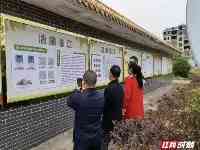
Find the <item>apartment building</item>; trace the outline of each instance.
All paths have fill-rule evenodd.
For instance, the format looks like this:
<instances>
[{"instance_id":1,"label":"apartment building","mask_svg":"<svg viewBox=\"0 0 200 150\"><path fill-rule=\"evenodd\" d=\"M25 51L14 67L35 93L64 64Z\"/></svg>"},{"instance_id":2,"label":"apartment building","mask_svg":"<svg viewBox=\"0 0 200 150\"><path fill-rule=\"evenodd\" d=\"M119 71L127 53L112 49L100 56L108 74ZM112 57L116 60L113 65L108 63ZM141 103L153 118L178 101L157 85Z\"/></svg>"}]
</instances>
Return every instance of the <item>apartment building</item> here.
<instances>
[{"instance_id":1,"label":"apartment building","mask_svg":"<svg viewBox=\"0 0 200 150\"><path fill-rule=\"evenodd\" d=\"M187 26L183 24L175 27L168 28L163 31L163 39L167 42L171 44L175 47L176 47L182 51L183 52L183 56L188 57L192 57L192 53L190 44L187 32Z\"/></svg>"}]
</instances>

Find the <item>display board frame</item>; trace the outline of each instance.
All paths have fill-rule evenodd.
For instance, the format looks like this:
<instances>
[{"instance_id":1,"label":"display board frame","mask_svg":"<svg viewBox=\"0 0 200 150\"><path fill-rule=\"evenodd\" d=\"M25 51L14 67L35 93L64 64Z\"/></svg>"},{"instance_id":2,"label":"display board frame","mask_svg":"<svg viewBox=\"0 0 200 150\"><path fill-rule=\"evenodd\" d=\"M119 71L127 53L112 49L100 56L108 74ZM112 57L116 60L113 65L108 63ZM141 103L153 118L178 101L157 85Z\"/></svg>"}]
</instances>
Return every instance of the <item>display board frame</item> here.
<instances>
[{"instance_id":1,"label":"display board frame","mask_svg":"<svg viewBox=\"0 0 200 150\"><path fill-rule=\"evenodd\" d=\"M3 67L5 63L4 62L3 55L4 57L5 51L5 31L4 16L3 18L2 14L0 14L0 105L3 105L5 102L4 96L5 96L3 88L3 81L2 83L3 79Z\"/></svg>"},{"instance_id":2,"label":"display board frame","mask_svg":"<svg viewBox=\"0 0 200 150\"><path fill-rule=\"evenodd\" d=\"M160 54L154 54L153 57L153 73L154 71L153 75L155 76L159 76L162 75L162 58Z\"/></svg>"},{"instance_id":3,"label":"display board frame","mask_svg":"<svg viewBox=\"0 0 200 150\"><path fill-rule=\"evenodd\" d=\"M124 47L120 45L113 43L101 40L94 38L89 37L89 41L90 45L89 43L90 49L89 47L90 51L89 53L90 61L90 69L95 71L95 69L93 67L92 61L94 56L101 56L102 53L101 52L98 48L98 50L95 48L98 44L114 48L117 48L119 50L120 54L118 56L114 56L114 58L118 58L121 59L121 75L119 81L121 83L125 82L124 81L124 56L123 51L124 53ZM109 82L109 77L105 78L108 80L97 82L97 86L98 88L102 88L106 86ZM111 68L108 68L107 71L107 73L109 73L109 69ZM97 74L98 76L98 73Z\"/></svg>"},{"instance_id":4,"label":"display board frame","mask_svg":"<svg viewBox=\"0 0 200 150\"><path fill-rule=\"evenodd\" d=\"M138 64L139 65L141 66L142 64L142 51L140 51L137 49L132 48L128 47L127 47L125 48L124 49L124 77L127 77L128 75L128 64L130 60L131 57L133 57L137 58Z\"/></svg>"},{"instance_id":5,"label":"display board frame","mask_svg":"<svg viewBox=\"0 0 200 150\"><path fill-rule=\"evenodd\" d=\"M49 92L49 93L38 94L34 94L29 96L25 96L11 97L6 93L8 93L7 89L8 89L7 85L11 86L10 83L8 73L8 68L10 67L7 63L7 51L6 28L5 24L6 20L8 20L35 27L41 29L46 30L60 34L64 34L76 38L80 41L80 47L84 47L84 51L82 54L81 48L79 51L75 51L69 54L77 54L84 55L85 61L85 70L89 69L93 69L93 56L101 56L101 46L94 47L99 44L105 46L104 48L109 50L111 52L106 54L105 55L114 60L108 62L119 63L121 67L121 75L120 82L123 83L126 75L127 75L125 70L127 66L126 63L126 52L131 51L133 55L135 54L139 61L139 65L143 66L143 55L151 55L153 59L152 69L152 75L148 75L144 77L149 77L154 76L154 54L150 53L146 51L132 48L105 41L94 38L89 37L74 33L46 25L38 23L33 21L27 20L21 18L15 17L9 15L1 14L0 17L1 32L0 51L1 56L0 57L0 94L1 92L0 99L0 105L9 103L13 103L33 100L34 101L48 99L53 99L61 97L67 96L75 89L75 85L74 88L70 87L63 88L62 90ZM109 82L108 74L110 65L106 71L107 75L106 77L106 81L103 81L97 84L97 89L103 89ZM167 65L163 60L163 56L159 56L162 57L161 62L161 69L163 75L163 66L169 66L170 70L171 60L169 59ZM39 50L37 46L33 47L26 47L28 50L46 51L46 49L40 49ZM22 52L24 48L23 45L15 45L15 49L17 49ZM112 54L112 50L117 51L113 53Z\"/></svg>"},{"instance_id":6,"label":"display board frame","mask_svg":"<svg viewBox=\"0 0 200 150\"><path fill-rule=\"evenodd\" d=\"M84 49L85 49L84 53L74 52L72 53L75 54L79 54L83 55L84 54L85 60L85 67L84 65L85 71L88 69L89 69L89 56L88 58L89 50L88 41L88 37L83 36L78 34L73 33L63 30L52 27L38 23L31 21L8 15L1 14L1 18L3 18L4 22L4 27L5 25L5 20L13 21L35 27L35 28L39 28L53 32L61 34L65 34L80 39L80 46L84 44ZM75 86L68 88L66 85L66 88L62 88L62 90L55 91L49 92L48 93L44 92L43 94L39 93L41 94L34 93L33 95L25 96L9 97L9 95L7 93L7 88L4 84L4 89L6 89L4 94L1 94L1 96L5 95L6 97L6 104L9 103L13 103L25 101L35 100L39 100L47 98L63 97L65 95L69 95L75 88ZM7 69L5 74L6 76L4 80L8 81L6 80L8 72ZM5 52L6 50L7 52L6 45L6 41L4 41ZM6 39L6 37L4 34L4 39ZM1 43L1 47L2 47L2 41ZM1 48L1 53L2 53L2 49ZM6 57L5 55L4 57ZM8 82L7 84L9 84Z\"/></svg>"},{"instance_id":7,"label":"display board frame","mask_svg":"<svg viewBox=\"0 0 200 150\"><path fill-rule=\"evenodd\" d=\"M33 21L27 20L9 15L1 14L1 18L3 18L3 23L5 28L5 21L7 20L16 22L22 24L28 25L34 27L39 28L53 32L58 33L65 34L76 37L76 38L80 38L80 45L83 44L87 44L87 53L85 50L85 70L90 69L91 69L91 49L92 43L98 42L118 48L120 52L120 56L119 58L121 59L120 63L122 68L121 69L121 77L120 82L122 83L124 80L124 52L123 54L124 47L120 45L101 40L94 38L88 37L74 33L65 30L59 29L46 25L38 23ZM5 64L2 65L3 61L0 65L4 67L4 73L5 76L0 78L0 81L3 77L5 82L2 89L5 89L1 96L5 96L6 98L4 103L2 99L2 103L9 104L22 102L29 101L35 101L39 100L52 99L66 96L70 94L74 89L70 88L67 88L67 87L62 90L56 91L40 94L35 93L32 95L24 96L10 97L7 92L7 86L5 85L10 85L10 81L7 81L10 79L7 79L8 73L6 66L6 55L6 51L8 51L6 45L6 33L4 30L5 34L3 35L4 43L4 52L5 54L3 55L4 59L3 59ZM104 82L101 82L101 84L97 84L97 89L101 89L105 87L108 83L108 80ZM15 48L23 51L23 45L14 45ZM37 48L38 47L25 47L32 51L33 49L37 49ZM1 50L1 55L2 53L2 48ZM43 49L44 50L46 51L46 49ZM1 70L2 74L4 74L3 73ZM39 49L37 50L42 50L40 49ZM3 71L2 67L1 68Z\"/></svg>"},{"instance_id":8,"label":"display board frame","mask_svg":"<svg viewBox=\"0 0 200 150\"><path fill-rule=\"evenodd\" d=\"M142 66L141 64L142 68L142 71L144 78L149 78L154 76L154 58L153 54L145 51L143 51L142 56Z\"/></svg>"}]
</instances>

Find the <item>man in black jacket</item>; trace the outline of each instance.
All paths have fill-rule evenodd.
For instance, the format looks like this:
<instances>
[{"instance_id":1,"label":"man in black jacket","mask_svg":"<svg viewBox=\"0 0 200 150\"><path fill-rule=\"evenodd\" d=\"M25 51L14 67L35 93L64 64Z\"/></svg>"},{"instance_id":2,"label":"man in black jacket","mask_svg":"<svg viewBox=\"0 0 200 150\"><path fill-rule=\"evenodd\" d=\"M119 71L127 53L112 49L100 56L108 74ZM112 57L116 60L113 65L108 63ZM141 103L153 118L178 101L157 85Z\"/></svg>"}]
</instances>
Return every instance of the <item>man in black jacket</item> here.
<instances>
[{"instance_id":1,"label":"man in black jacket","mask_svg":"<svg viewBox=\"0 0 200 150\"><path fill-rule=\"evenodd\" d=\"M121 70L119 66L114 65L114 66L111 67L110 72L110 78L111 82L109 83L107 88L105 89L104 94L105 101L104 105L103 124L102 126L104 131L104 138L102 148L103 150L107 150L108 149L108 145L110 141L110 133L113 129L115 120L116 121L121 121L122 119L122 109L124 93L123 88L120 84L118 80L118 79L120 76Z\"/></svg>"},{"instance_id":2,"label":"man in black jacket","mask_svg":"<svg viewBox=\"0 0 200 150\"><path fill-rule=\"evenodd\" d=\"M96 91L95 86L95 85L97 81L97 76L95 72L91 71L88 71L84 74L83 79L83 90L82 92L78 91L71 95L68 101L68 106L74 109L75 111L74 135L74 150L101 150L102 136L102 121L101 123L103 113L104 101L104 95Z\"/></svg>"}]
</instances>

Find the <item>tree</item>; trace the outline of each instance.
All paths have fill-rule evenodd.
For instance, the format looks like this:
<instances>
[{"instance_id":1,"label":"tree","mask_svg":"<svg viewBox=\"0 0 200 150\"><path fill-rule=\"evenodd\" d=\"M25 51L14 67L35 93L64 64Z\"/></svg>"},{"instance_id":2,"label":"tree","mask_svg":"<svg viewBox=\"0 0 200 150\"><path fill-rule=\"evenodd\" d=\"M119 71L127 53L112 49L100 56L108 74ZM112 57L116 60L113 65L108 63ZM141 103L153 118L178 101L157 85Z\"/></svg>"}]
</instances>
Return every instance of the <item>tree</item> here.
<instances>
[{"instance_id":1,"label":"tree","mask_svg":"<svg viewBox=\"0 0 200 150\"><path fill-rule=\"evenodd\" d=\"M177 57L174 62L173 65L173 72L175 76L178 76L186 78L189 76L189 71L190 73L191 66L187 60L185 58L181 57Z\"/></svg>"}]
</instances>

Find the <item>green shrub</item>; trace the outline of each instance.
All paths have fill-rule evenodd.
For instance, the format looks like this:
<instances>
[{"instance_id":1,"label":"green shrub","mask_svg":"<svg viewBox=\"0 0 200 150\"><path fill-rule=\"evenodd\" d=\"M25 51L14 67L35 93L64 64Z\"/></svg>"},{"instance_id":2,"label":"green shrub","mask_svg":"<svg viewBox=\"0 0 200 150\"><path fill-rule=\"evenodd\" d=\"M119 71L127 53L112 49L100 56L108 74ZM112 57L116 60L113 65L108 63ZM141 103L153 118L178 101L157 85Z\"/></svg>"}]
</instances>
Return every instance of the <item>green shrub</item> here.
<instances>
[{"instance_id":1,"label":"green shrub","mask_svg":"<svg viewBox=\"0 0 200 150\"><path fill-rule=\"evenodd\" d=\"M200 114L200 88L192 90L192 97L191 101L192 111L195 112L199 112Z\"/></svg>"},{"instance_id":2,"label":"green shrub","mask_svg":"<svg viewBox=\"0 0 200 150\"><path fill-rule=\"evenodd\" d=\"M179 57L175 59L173 66L173 72L175 76L178 76L186 78L188 77L190 72L191 66L188 61L184 58L183 57Z\"/></svg>"}]
</instances>

